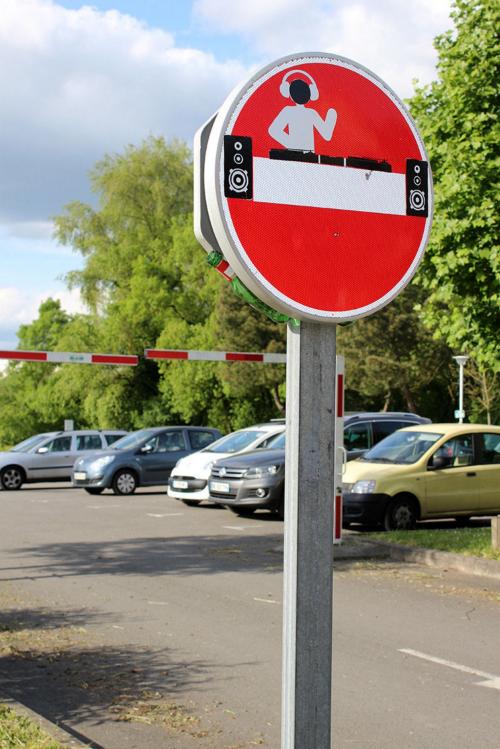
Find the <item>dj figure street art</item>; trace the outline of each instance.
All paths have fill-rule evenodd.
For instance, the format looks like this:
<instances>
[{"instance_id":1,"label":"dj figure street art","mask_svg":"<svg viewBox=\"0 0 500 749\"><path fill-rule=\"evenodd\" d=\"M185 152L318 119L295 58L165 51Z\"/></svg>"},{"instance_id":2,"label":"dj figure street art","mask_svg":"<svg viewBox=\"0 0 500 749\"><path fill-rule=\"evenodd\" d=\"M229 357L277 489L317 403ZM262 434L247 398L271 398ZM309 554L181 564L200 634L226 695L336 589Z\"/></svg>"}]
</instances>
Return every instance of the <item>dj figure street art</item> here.
<instances>
[{"instance_id":1,"label":"dj figure street art","mask_svg":"<svg viewBox=\"0 0 500 749\"><path fill-rule=\"evenodd\" d=\"M428 239L432 215L432 182L428 160L419 135L401 100L377 76L352 61L325 53L311 53L284 58L258 72L230 95L206 130L207 143L203 185L206 190L207 210L216 242L233 274L256 296L278 312L300 319L339 321L358 319L389 302L414 274Z\"/></svg>"},{"instance_id":2,"label":"dj figure street art","mask_svg":"<svg viewBox=\"0 0 500 749\"><path fill-rule=\"evenodd\" d=\"M285 106L279 113L270 126L268 131L272 138L277 141L288 150L314 151L314 129L326 141L331 140L337 119L337 112L331 107L328 111L324 120L314 108L304 106L310 101L315 101L319 99L319 90L313 78L306 71L295 69L286 73L283 78L279 89L282 96L291 99L294 104ZM304 78L295 78L290 82L290 78L299 75Z\"/></svg>"}]
</instances>

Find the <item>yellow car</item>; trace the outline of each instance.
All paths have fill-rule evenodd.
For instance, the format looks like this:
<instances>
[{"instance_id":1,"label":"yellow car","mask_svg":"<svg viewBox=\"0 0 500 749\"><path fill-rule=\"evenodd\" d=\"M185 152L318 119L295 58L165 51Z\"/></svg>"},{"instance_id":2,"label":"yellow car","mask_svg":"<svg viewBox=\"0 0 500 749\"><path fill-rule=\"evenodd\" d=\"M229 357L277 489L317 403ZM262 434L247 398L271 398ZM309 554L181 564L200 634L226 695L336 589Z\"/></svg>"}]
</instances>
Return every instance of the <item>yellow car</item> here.
<instances>
[{"instance_id":1,"label":"yellow car","mask_svg":"<svg viewBox=\"0 0 500 749\"><path fill-rule=\"evenodd\" d=\"M343 522L346 527L353 523L382 524L386 530L412 529L418 520L453 517L460 523L466 523L471 516L500 514L500 426L465 424L421 424L399 430L383 440L359 459L347 463L343 479Z\"/></svg>"}]
</instances>

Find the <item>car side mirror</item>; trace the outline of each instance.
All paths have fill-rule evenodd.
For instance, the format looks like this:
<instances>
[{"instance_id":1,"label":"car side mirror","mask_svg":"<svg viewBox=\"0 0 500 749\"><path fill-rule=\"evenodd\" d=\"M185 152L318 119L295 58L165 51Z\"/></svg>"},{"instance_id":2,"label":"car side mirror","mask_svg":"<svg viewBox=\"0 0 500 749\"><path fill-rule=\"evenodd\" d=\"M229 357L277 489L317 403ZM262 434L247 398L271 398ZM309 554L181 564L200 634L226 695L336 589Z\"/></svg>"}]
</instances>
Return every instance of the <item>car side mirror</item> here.
<instances>
[{"instance_id":1,"label":"car side mirror","mask_svg":"<svg viewBox=\"0 0 500 749\"><path fill-rule=\"evenodd\" d=\"M429 471L430 470L438 470L444 468L449 467L450 463L450 459L444 456L434 456L430 461L427 467Z\"/></svg>"},{"instance_id":2,"label":"car side mirror","mask_svg":"<svg viewBox=\"0 0 500 749\"><path fill-rule=\"evenodd\" d=\"M139 453L143 454L147 454L152 452L155 450L154 449L153 445L145 445L139 449Z\"/></svg>"},{"instance_id":3,"label":"car side mirror","mask_svg":"<svg viewBox=\"0 0 500 749\"><path fill-rule=\"evenodd\" d=\"M41 447L37 449L37 453L40 454L44 454L48 453L48 447Z\"/></svg>"}]
</instances>

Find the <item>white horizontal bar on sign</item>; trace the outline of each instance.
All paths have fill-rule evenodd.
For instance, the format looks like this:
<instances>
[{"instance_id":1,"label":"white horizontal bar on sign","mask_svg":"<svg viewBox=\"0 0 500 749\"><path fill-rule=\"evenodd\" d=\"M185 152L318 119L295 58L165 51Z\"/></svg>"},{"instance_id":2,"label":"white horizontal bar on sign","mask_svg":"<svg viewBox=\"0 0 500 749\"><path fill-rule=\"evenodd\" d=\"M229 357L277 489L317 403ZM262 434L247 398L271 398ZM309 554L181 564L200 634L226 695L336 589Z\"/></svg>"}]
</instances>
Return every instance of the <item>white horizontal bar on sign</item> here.
<instances>
[{"instance_id":1,"label":"white horizontal bar on sign","mask_svg":"<svg viewBox=\"0 0 500 749\"><path fill-rule=\"evenodd\" d=\"M386 214L406 215L406 174L375 171L357 168L268 159L261 157L253 157L253 200L257 202Z\"/></svg>"},{"instance_id":2,"label":"white horizontal bar on sign","mask_svg":"<svg viewBox=\"0 0 500 749\"><path fill-rule=\"evenodd\" d=\"M92 354L88 353L57 352L47 352L47 361L54 363L92 363Z\"/></svg>"}]
</instances>

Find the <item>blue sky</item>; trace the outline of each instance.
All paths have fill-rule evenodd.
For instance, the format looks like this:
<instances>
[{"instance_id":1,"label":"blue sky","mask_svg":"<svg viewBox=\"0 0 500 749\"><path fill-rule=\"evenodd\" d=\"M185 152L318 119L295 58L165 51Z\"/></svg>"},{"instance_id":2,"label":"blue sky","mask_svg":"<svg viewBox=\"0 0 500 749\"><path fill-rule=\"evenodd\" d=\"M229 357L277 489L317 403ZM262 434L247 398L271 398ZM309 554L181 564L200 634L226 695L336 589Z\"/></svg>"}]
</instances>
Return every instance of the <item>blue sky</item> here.
<instances>
[{"instance_id":1,"label":"blue sky","mask_svg":"<svg viewBox=\"0 0 500 749\"><path fill-rule=\"evenodd\" d=\"M36 316L39 303L48 296L57 296L69 312L82 310L78 290L68 291L61 276L82 265L80 257L53 240L51 218L73 199L89 201L88 171L105 153L121 151L128 143L138 144L150 134L182 139L190 144L196 129L215 111L232 87L252 70L290 52L318 50L333 52L360 62L380 76L403 98L411 95L413 78L427 84L435 77L434 37L451 27L449 0L312 0L97 0L88 4L80 0L0 0L0 97L3 112L0 122L0 348L16 348L16 329Z\"/></svg>"}]
</instances>

